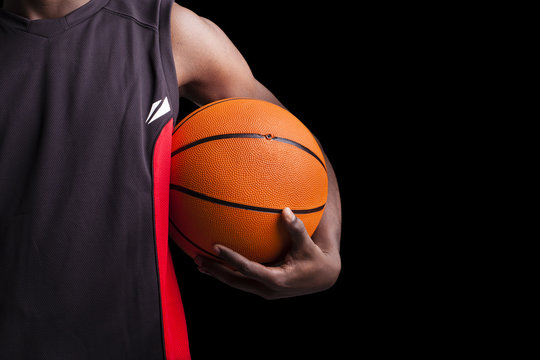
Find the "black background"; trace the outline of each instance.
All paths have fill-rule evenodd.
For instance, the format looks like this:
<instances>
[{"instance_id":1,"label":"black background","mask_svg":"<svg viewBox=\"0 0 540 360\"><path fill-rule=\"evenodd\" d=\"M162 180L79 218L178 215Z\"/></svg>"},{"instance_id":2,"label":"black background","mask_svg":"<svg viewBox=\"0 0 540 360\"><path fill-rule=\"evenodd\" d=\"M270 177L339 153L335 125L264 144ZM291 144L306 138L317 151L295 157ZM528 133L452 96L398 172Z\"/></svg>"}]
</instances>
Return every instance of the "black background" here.
<instances>
[{"instance_id":1,"label":"black background","mask_svg":"<svg viewBox=\"0 0 540 360\"><path fill-rule=\"evenodd\" d=\"M256 78L274 93L279 100L309 128L320 141L336 172L340 187L343 211L342 246L342 272L334 287L322 293L294 298L268 301L229 287L199 272L191 259L173 246L172 252L184 304L193 360L208 359L215 357L237 359L273 358L282 359L310 358L314 359L350 357L359 347L367 345L362 319L367 311L362 299L366 296L361 273L361 261L357 253L361 239L360 233L359 204L352 200L359 191L362 174L360 122L362 118L359 71L361 53L356 52L362 47L357 32L352 31L354 25L343 15L352 9L322 7L315 4L292 7L290 1L244 2L176 1L180 4L213 21L224 31L244 56ZM196 107L183 99L180 119Z\"/></svg>"},{"instance_id":2,"label":"black background","mask_svg":"<svg viewBox=\"0 0 540 360\"><path fill-rule=\"evenodd\" d=\"M343 211L341 250L342 272L335 286L326 292L296 298L268 301L236 290L198 272L192 260L175 247L171 248L184 304L193 359L346 359L354 357L383 358L410 355L431 358L446 354L463 354L465 347L485 344L480 341L487 324L494 327L499 318L486 311L493 300L482 302L475 298L488 276L489 268L479 276L469 271L475 254L485 254L472 248L461 223L467 217L476 222L478 209L468 205L460 191L469 184L459 168L464 157L458 154L462 133L470 134L469 119L462 103L465 97L476 100L478 88L470 87L468 65L478 44L469 40L469 28L456 32L464 23L456 21L465 9L394 3L369 4L354 2L232 1L176 0L182 5L213 21L224 30L245 57L257 79L270 89L286 107L305 123L320 141L336 172L340 188ZM182 99L181 117L196 108ZM489 345L498 350L499 343Z\"/></svg>"},{"instance_id":3,"label":"black background","mask_svg":"<svg viewBox=\"0 0 540 360\"><path fill-rule=\"evenodd\" d=\"M307 125L320 141L336 172L341 193L343 220L341 244L342 272L335 286L322 293L289 299L269 301L233 289L197 272L191 261L177 249L173 249L187 318L193 360L209 359L215 356L238 359L305 359L392 358L408 356L431 358L468 352L471 346L486 352L483 340L498 330L498 310L491 312L491 298L483 300L486 276L477 274L477 262L486 255L477 248L469 227L482 214L478 207L470 206L471 186L479 159L471 155L466 139L477 136L471 131L478 113L470 113L467 104L478 95L477 88L471 85L470 61L475 61L477 42L468 38L474 29L454 25L461 8L389 3L372 4L349 2L300 3L278 0L270 2L242 2L178 1L183 5L210 19L223 29L247 60L256 78L269 88L288 109ZM501 344L491 343L496 350Z\"/></svg>"}]
</instances>

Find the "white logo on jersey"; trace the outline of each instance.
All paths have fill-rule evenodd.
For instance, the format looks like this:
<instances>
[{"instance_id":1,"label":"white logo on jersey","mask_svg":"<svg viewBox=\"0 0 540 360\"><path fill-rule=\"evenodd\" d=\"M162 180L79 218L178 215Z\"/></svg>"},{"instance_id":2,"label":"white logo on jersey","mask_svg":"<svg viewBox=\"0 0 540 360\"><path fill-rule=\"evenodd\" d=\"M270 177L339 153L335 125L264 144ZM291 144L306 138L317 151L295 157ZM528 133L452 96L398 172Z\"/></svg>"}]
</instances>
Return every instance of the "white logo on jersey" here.
<instances>
[{"instance_id":1,"label":"white logo on jersey","mask_svg":"<svg viewBox=\"0 0 540 360\"><path fill-rule=\"evenodd\" d=\"M149 124L157 119L162 116L170 112L171 110L169 102L167 96L165 99L157 101L152 104L150 112L145 122L145 123Z\"/></svg>"}]
</instances>

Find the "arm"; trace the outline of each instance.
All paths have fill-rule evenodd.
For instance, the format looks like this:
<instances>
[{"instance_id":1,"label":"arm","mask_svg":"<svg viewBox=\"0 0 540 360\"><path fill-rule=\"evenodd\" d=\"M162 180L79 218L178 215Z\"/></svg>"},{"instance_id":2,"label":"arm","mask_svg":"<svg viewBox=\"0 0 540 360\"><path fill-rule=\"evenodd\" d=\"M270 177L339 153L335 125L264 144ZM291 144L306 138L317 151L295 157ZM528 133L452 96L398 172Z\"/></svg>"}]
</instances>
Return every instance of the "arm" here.
<instances>
[{"instance_id":1,"label":"arm","mask_svg":"<svg viewBox=\"0 0 540 360\"><path fill-rule=\"evenodd\" d=\"M256 80L244 58L223 31L212 22L175 3L173 7L171 23L173 52L176 67L180 96L188 99L199 106L214 101L230 97L251 97L271 102L278 105L283 106L272 93Z\"/></svg>"},{"instance_id":2,"label":"arm","mask_svg":"<svg viewBox=\"0 0 540 360\"><path fill-rule=\"evenodd\" d=\"M337 180L330 162L325 155L328 173L328 197L325 211L318 227L312 237L308 235L302 222L288 209L284 209L282 216L291 235L293 245L281 266L269 267L250 261L232 250L220 245L216 245L216 252L230 267L209 259L200 257L195 260L200 270L234 287L270 299L295 296L317 292L327 289L333 285L337 279L341 268L339 250L341 230L341 206ZM174 4L172 15L172 33L173 51L177 72L180 95L199 105L230 97L249 97L268 101L283 107L279 100L254 77L244 58L223 32L212 22L197 15L191 11Z\"/></svg>"}]
</instances>

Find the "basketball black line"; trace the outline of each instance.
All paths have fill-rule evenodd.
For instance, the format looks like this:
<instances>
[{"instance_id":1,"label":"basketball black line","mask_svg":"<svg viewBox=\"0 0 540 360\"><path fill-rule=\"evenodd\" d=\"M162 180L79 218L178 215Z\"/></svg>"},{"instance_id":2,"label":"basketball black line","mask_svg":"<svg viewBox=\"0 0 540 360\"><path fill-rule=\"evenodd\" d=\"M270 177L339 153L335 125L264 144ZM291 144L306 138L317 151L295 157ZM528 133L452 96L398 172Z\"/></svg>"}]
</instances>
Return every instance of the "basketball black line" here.
<instances>
[{"instance_id":1,"label":"basketball black line","mask_svg":"<svg viewBox=\"0 0 540 360\"><path fill-rule=\"evenodd\" d=\"M244 133L239 133L237 134L225 134L207 137L188 144L178 149L171 153L171 157L172 157L179 153L195 146L203 143L221 139L240 138L264 138L264 136L258 134Z\"/></svg>"},{"instance_id":2,"label":"basketball black line","mask_svg":"<svg viewBox=\"0 0 540 360\"><path fill-rule=\"evenodd\" d=\"M239 98L234 98L222 99L224 100L214 102L201 107L193 112L185 118L179 123L175 129L174 128L173 134L190 119L201 111L211 107L225 102L242 99L248 99L250 98L245 98L237 97Z\"/></svg>"},{"instance_id":3,"label":"basketball black line","mask_svg":"<svg viewBox=\"0 0 540 360\"><path fill-rule=\"evenodd\" d=\"M169 217L169 221L182 237L191 244L195 247L202 251L206 254L211 256L216 259L222 262L223 260L215 255L211 253L200 247L191 240L184 235ZM267 266L276 266L276 262L261 262L262 265ZM176 241L169 235L169 241L171 241L171 239L174 243Z\"/></svg>"},{"instance_id":4,"label":"basketball black line","mask_svg":"<svg viewBox=\"0 0 540 360\"><path fill-rule=\"evenodd\" d=\"M282 211L282 209L277 209L261 207L254 206L236 203L231 202L211 197L206 195L186 188L179 185L171 184L170 189L184 193L191 196L213 203L226 206L248 210L256 211L260 212L275 213L280 214ZM326 204L312 209L296 209L298 210L290 209L296 214L306 214L315 213L323 210Z\"/></svg>"},{"instance_id":5,"label":"basketball black line","mask_svg":"<svg viewBox=\"0 0 540 360\"><path fill-rule=\"evenodd\" d=\"M202 248L196 244L185 235L176 225L172 220L173 219L169 218L169 221L176 231L187 241L192 245L206 254L212 256L213 258L220 259L220 258L213 254Z\"/></svg>"},{"instance_id":6,"label":"basketball black line","mask_svg":"<svg viewBox=\"0 0 540 360\"><path fill-rule=\"evenodd\" d=\"M271 140L273 140L289 144L294 146L306 152L316 158L326 171L327 171L326 167L323 161L312 151L310 149L299 143L289 139L278 137L271 138Z\"/></svg>"},{"instance_id":7,"label":"basketball black line","mask_svg":"<svg viewBox=\"0 0 540 360\"><path fill-rule=\"evenodd\" d=\"M253 133L234 133L230 134L224 134L206 137L193 142L183 146L177 149L171 153L171 157L175 156L175 155L188 149L204 143L219 140L225 139L240 138L256 138L268 140L273 140L292 145L314 157L323 167L326 173L327 171L326 166L322 160L312 151L310 149L299 143L289 139L280 137L271 137L267 134L265 135Z\"/></svg>"}]
</instances>

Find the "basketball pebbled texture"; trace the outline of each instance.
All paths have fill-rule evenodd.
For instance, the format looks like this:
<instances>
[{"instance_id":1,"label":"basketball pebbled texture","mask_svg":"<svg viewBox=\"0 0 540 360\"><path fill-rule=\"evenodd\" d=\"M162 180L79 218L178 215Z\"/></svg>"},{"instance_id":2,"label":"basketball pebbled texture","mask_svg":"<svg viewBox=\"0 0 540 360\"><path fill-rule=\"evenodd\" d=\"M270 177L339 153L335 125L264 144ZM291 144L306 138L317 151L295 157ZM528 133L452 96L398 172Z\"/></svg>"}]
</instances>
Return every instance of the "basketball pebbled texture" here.
<instances>
[{"instance_id":1,"label":"basketball pebbled texture","mask_svg":"<svg viewBox=\"0 0 540 360\"><path fill-rule=\"evenodd\" d=\"M213 245L218 243L227 246L254 261L270 264L280 260L290 246L290 238L280 219L282 209L289 206L303 222L309 234L313 234L322 216L327 196L327 174L323 154L316 140L306 127L288 111L276 105L261 100L241 98L232 98L213 102L194 111L177 124L173 132L171 162L170 223L169 234L178 246L192 257L199 255L214 256Z\"/></svg>"}]
</instances>

